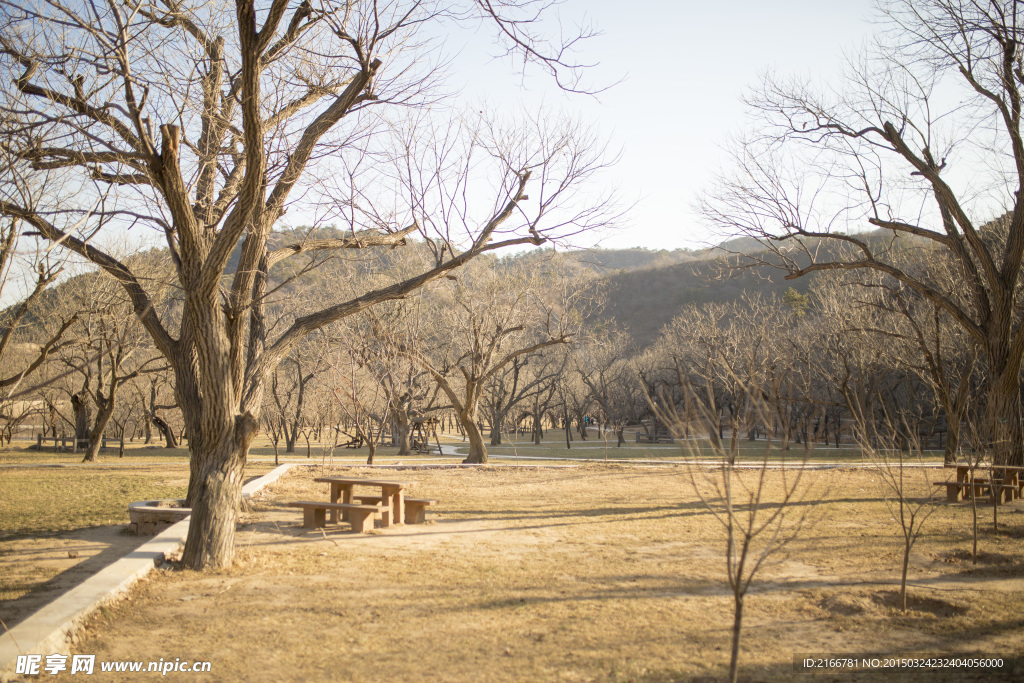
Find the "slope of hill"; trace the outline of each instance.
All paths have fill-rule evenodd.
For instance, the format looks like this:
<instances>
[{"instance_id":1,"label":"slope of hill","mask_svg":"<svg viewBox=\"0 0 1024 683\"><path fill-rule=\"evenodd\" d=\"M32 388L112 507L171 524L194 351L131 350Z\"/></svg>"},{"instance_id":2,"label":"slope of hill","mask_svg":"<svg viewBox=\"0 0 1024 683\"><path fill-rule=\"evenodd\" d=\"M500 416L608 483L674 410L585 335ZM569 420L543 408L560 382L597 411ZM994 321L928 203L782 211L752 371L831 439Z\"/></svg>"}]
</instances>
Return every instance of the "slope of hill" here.
<instances>
[{"instance_id":1,"label":"slope of hill","mask_svg":"<svg viewBox=\"0 0 1024 683\"><path fill-rule=\"evenodd\" d=\"M608 303L602 315L612 318L630 334L637 345L643 347L653 343L662 327L679 314L686 304L725 303L737 300L746 292L756 291L766 295L774 293L780 296L791 287L802 293L806 292L811 283L810 277L787 281L782 270L767 268L728 270L722 261L708 259L661 268L621 273L608 276Z\"/></svg>"},{"instance_id":2,"label":"slope of hill","mask_svg":"<svg viewBox=\"0 0 1024 683\"><path fill-rule=\"evenodd\" d=\"M786 281L782 270L770 268L730 268L739 253L755 259L765 257L757 241L740 238L706 250L592 249L567 252L583 267L592 270L607 286L607 306L600 316L616 320L641 347L653 342L661 329L689 303L734 302L746 292L781 295L791 287L805 294L813 282L809 277ZM333 296L342 296L345 289L338 284L353 281L363 287L380 272L402 268L401 263L427 258L424 243L411 242L407 248L394 250L382 249L365 252L332 253L322 257L304 256L280 264L271 273L271 288L275 290L273 298L284 306L298 306L309 298L308 293L334 291ZM97 274L88 273L70 279L46 292L38 308L23 321L23 341L34 340L40 334L36 329L65 298L64 292L79 286ZM500 258L501 267L510 269L550 257L553 250L540 247ZM151 261L155 267L170 268L166 250L156 249L132 256L136 260ZM277 246L302 241L306 230L274 233L270 241ZM893 246L891 234L882 232L867 237L880 249ZM820 256L829 257L837 245L824 242L816 248ZM342 233L331 228L317 230L317 237L341 237ZM237 248L227 271L232 272L239 256ZM168 296L175 298L173 287Z\"/></svg>"},{"instance_id":3,"label":"slope of hill","mask_svg":"<svg viewBox=\"0 0 1024 683\"><path fill-rule=\"evenodd\" d=\"M748 264L755 262L778 263L757 241L750 238L738 238L711 249L692 253L691 261L668 266L614 273L605 277L608 287L608 303L602 315L613 318L631 335L638 346L643 347L654 342L661 328L679 314L686 304L725 303L737 300L746 292L782 296L790 287L805 295L814 282L815 275L786 280L784 271L767 265L737 267L738 262ZM916 246L931 248L929 243L910 237L895 238L890 231L880 230L859 235L879 253ZM848 247L836 240L822 240L816 244L809 244L808 248L820 262L840 258L840 250L847 251ZM810 263L807 256L796 258L802 266ZM860 258L856 253L844 258Z\"/></svg>"},{"instance_id":4,"label":"slope of hill","mask_svg":"<svg viewBox=\"0 0 1024 683\"><path fill-rule=\"evenodd\" d=\"M701 252L684 249L666 250L652 250L638 247L627 249L586 249L572 250L562 253L571 257L584 267L593 271L599 275L604 275L616 272L644 270L667 267L682 263L690 262L700 257ZM527 263L551 253L550 249L541 248L527 250L506 258L505 262L516 262Z\"/></svg>"}]
</instances>

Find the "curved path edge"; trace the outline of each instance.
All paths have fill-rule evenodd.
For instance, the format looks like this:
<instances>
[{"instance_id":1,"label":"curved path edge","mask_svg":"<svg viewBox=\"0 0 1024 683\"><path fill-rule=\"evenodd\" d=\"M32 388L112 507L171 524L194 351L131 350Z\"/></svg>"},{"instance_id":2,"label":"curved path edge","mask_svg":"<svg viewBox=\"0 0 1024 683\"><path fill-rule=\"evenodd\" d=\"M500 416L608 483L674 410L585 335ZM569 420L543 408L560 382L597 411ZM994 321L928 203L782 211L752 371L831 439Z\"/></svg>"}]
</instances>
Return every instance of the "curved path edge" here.
<instances>
[{"instance_id":1,"label":"curved path edge","mask_svg":"<svg viewBox=\"0 0 1024 683\"><path fill-rule=\"evenodd\" d=\"M18 656L28 654L68 654L68 640L76 628L99 607L123 594L142 577L162 564L167 555L175 552L184 545L191 518L187 518L168 528L120 559L114 562L46 605L13 628L0 632L0 682L22 680L22 674L15 674ZM265 475L243 485L243 499L247 499L262 488L276 481L295 465L283 464Z\"/></svg>"}]
</instances>

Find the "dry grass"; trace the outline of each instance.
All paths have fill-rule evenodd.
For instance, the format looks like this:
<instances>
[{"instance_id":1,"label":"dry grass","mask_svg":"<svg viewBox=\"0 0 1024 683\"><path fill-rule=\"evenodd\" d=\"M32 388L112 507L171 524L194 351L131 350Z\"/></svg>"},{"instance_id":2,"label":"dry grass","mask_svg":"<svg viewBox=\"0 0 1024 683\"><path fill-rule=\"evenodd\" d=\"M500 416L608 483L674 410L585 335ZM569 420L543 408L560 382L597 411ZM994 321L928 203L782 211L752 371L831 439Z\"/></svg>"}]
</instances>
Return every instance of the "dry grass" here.
<instances>
[{"instance_id":1,"label":"dry grass","mask_svg":"<svg viewBox=\"0 0 1024 683\"><path fill-rule=\"evenodd\" d=\"M693 456L719 460L722 454L703 441L692 441L687 446L685 456L681 455L679 443L647 444L634 443L635 435L627 433L627 444L617 448L614 433L607 432L607 441L592 430L587 440L580 440L577 434L568 450L565 445L564 433L549 431L539 445L533 443L528 435L508 435L499 446L488 446L489 455L505 458L518 456L597 460L640 460L675 461ZM767 456L770 461L786 460L792 462L804 459L814 462L829 462L855 464L870 462L860 448L848 445L838 448L819 444L808 450L802 445L793 443L788 451L779 451L774 444ZM765 457L767 443L762 440L751 442L744 438L738 442L738 456L740 460L762 461ZM940 465L943 460L943 451L926 451L920 461ZM468 446L455 440L459 454L468 454Z\"/></svg>"},{"instance_id":2,"label":"dry grass","mask_svg":"<svg viewBox=\"0 0 1024 683\"><path fill-rule=\"evenodd\" d=\"M188 464L138 465L130 467L115 467L102 464L78 467L16 468L5 469L0 480L0 528L5 536L35 536L89 527L121 523L127 525L127 507L130 502L155 498L177 498L183 496L187 487Z\"/></svg>"},{"instance_id":3,"label":"dry grass","mask_svg":"<svg viewBox=\"0 0 1024 683\"><path fill-rule=\"evenodd\" d=\"M299 529L300 512L282 506L289 500L326 498L326 488L304 472L287 477L265 493L241 526L237 565L224 572L161 571L90 622L73 650L105 660L207 659L214 664L209 680L665 681L724 675L728 662L731 603L724 582L721 529L695 498L682 471L669 467L586 466L556 469L492 468L398 472L392 477L418 481L416 494L441 500L428 525L400 527L357 536L335 526L324 532ZM828 491L826 502L810 501L816 523L768 565L748 600L741 675L751 680L790 680L794 654L914 651L937 655L963 651L1015 657L1022 647L1024 508L1019 502L1002 509L1003 533L985 533L981 547L999 561L970 566L967 507L942 505L929 522L915 554L911 576L911 610L904 615L892 606L900 559L899 539L874 474L861 471L810 472L815 492ZM919 680L944 680L929 672Z\"/></svg>"}]
</instances>

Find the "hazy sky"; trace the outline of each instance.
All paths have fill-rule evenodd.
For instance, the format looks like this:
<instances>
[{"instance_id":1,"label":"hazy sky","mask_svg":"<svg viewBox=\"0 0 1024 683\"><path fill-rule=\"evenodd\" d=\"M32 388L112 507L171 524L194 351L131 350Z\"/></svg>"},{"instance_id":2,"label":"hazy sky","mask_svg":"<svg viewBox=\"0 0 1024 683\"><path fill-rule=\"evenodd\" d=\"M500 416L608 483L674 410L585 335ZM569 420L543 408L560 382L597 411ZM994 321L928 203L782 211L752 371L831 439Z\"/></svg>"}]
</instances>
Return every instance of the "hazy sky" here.
<instances>
[{"instance_id":1,"label":"hazy sky","mask_svg":"<svg viewBox=\"0 0 1024 683\"><path fill-rule=\"evenodd\" d=\"M624 80L595 100L584 96L566 97L538 73L523 82L514 77L508 61L481 62L475 56L488 49L483 32L456 56L456 79L468 83L463 94L498 104L521 101L533 106L538 102L576 112L596 123L623 155L613 175L624 198L638 202L628 221L628 229L604 238L601 246L667 248L700 246L710 238L691 209L695 196L728 161L721 148L730 136L743 130L745 110L740 97L766 70L827 80L839 74L845 53L855 52L874 31L872 0L732 0L728 3L699 0L567 0L560 10L565 24L586 16L603 34L585 46L580 61L601 63L593 71L593 79L607 83Z\"/></svg>"}]
</instances>

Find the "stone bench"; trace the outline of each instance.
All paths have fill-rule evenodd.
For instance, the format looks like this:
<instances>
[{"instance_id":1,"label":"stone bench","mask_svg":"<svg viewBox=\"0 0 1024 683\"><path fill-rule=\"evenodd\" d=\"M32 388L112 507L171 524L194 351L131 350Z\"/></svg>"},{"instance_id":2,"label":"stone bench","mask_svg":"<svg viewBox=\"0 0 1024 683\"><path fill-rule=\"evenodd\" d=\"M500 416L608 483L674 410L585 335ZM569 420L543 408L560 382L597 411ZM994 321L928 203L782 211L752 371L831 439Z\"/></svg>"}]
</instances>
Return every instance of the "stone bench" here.
<instances>
[{"instance_id":1,"label":"stone bench","mask_svg":"<svg viewBox=\"0 0 1024 683\"><path fill-rule=\"evenodd\" d=\"M404 518L405 524L421 524L425 522L425 514L426 508L430 505L435 504L439 501L432 499L423 499L404 497L404 504L405 509ZM382 503L382 497L378 496L369 496L357 495L352 498L360 503L370 505Z\"/></svg>"},{"instance_id":2,"label":"stone bench","mask_svg":"<svg viewBox=\"0 0 1024 683\"><path fill-rule=\"evenodd\" d=\"M388 508L378 505L303 501L289 502L287 506L302 508L304 513L303 528L321 528L326 526L326 514L328 510L340 511L348 513L348 520L351 524L353 533L365 533L373 528L373 520L375 516Z\"/></svg>"},{"instance_id":3,"label":"stone bench","mask_svg":"<svg viewBox=\"0 0 1024 683\"><path fill-rule=\"evenodd\" d=\"M993 484L986 479L976 479L973 483L965 481L957 481L935 482L933 486L946 486L946 502L957 502L963 493L965 500L973 486L973 494L975 498L986 495L996 502L1011 502L1018 487L1014 485L1009 485L998 483Z\"/></svg>"},{"instance_id":4,"label":"stone bench","mask_svg":"<svg viewBox=\"0 0 1024 683\"><path fill-rule=\"evenodd\" d=\"M437 500L412 498L407 497L404 499L405 513L405 524L421 524L425 522L425 512L427 507L438 502Z\"/></svg>"}]
</instances>

